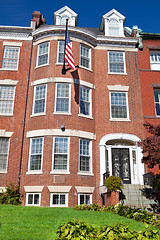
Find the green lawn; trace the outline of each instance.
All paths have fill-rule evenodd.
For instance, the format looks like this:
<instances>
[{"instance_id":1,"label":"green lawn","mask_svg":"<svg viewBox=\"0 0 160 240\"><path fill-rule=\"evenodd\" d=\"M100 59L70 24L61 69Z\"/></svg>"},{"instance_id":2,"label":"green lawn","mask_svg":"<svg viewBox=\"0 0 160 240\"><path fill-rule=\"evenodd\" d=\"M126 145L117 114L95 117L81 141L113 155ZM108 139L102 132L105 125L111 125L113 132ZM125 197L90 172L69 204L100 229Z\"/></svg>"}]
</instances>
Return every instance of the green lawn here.
<instances>
[{"instance_id":1,"label":"green lawn","mask_svg":"<svg viewBox=\"0 0 160 240\"><path fill-rule=\"evenodd\" d=\"M109 213L93 212L71 209L73 208L52 208L30 207L14 206L4 205L0 205L0 240L33 240L37 239L38 240L49 240L54 239L56 235L55 233L58 226L70 220L76 219L90 224L95 227L100 227L106 224L111 225L116 223L120 223L128 226L132 229L138 231L144 229L144 224L121 216Z\"/></svg>"}]
</instances>

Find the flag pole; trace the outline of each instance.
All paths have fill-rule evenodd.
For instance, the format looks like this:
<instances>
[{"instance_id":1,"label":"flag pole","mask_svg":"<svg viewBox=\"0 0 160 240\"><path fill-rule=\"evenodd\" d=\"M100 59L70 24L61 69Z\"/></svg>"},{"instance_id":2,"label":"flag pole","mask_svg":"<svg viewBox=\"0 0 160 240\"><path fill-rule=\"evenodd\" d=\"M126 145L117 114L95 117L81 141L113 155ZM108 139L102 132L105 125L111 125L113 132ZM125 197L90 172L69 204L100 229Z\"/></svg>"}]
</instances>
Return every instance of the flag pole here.
<instances>
[{"instance_id":1,"label":"flag pole","mask_svg":"<svg viewBox=\"0 0 160 240\"><path fill-rule=\"evenodd\" d=\"M68 25L68 18L66 18L66 28L65 37L65 41L64 54L64 59L62 71L62 74L66 74L65 62L65 58L66 44L67 31Z\"/></svg>"}]
</instances>

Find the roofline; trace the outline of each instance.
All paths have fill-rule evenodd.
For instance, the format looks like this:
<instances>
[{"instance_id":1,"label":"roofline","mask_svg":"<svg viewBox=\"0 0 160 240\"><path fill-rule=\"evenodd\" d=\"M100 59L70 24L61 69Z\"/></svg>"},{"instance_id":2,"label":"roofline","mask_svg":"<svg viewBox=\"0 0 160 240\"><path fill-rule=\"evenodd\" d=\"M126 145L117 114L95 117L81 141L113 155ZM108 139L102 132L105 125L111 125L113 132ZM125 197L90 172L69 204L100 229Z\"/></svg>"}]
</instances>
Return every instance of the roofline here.
<instances>
[{"instance_id":1,"label":"roofline","mask_svg":"<svg viewBox=\"0 0 160 240\"><path fill-rule=\"evenodd\" d=\"M144 39L160 39L160 33L151 33L141 32L139 35Z\"/></svg>"}]
</instances>

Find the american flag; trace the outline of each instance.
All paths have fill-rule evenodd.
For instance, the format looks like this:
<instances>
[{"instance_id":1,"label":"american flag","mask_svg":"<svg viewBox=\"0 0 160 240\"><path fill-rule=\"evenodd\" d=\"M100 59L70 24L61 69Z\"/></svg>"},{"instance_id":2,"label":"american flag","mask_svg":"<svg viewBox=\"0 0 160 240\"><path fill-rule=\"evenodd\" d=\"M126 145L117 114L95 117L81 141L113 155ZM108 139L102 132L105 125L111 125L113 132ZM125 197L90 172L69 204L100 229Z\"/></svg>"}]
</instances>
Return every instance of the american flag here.
<instances>
[{"instance_id":1,"label":"american flag","mask_svg":"<svg viewBox=\"0 0 160 240\"><path fill-rule=\"evenodd\" d=\"M66 33L66 41L65 56L64 58L65 60L71 68L73 70L75 70L75 66L72 52L72 46L69 35L68 28L67 26Z\"/></svg>"}]
</instances>

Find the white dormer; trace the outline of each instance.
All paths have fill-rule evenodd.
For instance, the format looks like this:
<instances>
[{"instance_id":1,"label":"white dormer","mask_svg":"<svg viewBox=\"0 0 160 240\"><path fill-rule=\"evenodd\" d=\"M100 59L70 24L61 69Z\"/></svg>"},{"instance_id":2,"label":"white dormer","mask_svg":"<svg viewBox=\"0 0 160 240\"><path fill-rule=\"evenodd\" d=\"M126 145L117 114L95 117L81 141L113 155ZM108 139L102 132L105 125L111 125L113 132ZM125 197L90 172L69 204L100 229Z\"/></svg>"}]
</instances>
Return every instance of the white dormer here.
<instances>
[{"instance_id":1,"label":"white dormer","mask_svg":"<svg viewBox=\"0 0 160 240\"><path fill-rule=\"evenodd\" d=\"M66 18L68 18L69 19L68 24L68 25L72 26L76 26L77 24L78 15L72 10L69 7L65 6L64 7L60 9L55 12L54 13L54 24L57 25L66 25Z\"/></svg>"},{"instance_id":2,"label":"white dormer","mask_svg":"<svg viewBox=\"0 0 160 240\"><path fill-rule=\"evenodd\" d=\"M100 30L104 31L106 37L107 36L111 36L124 37L124 33L123 26L125 19L125 17L117 11L114 9L113 9L107 13L106 14L102 16L102 22L101 20Z\"/></svg>"}]
</instances>

